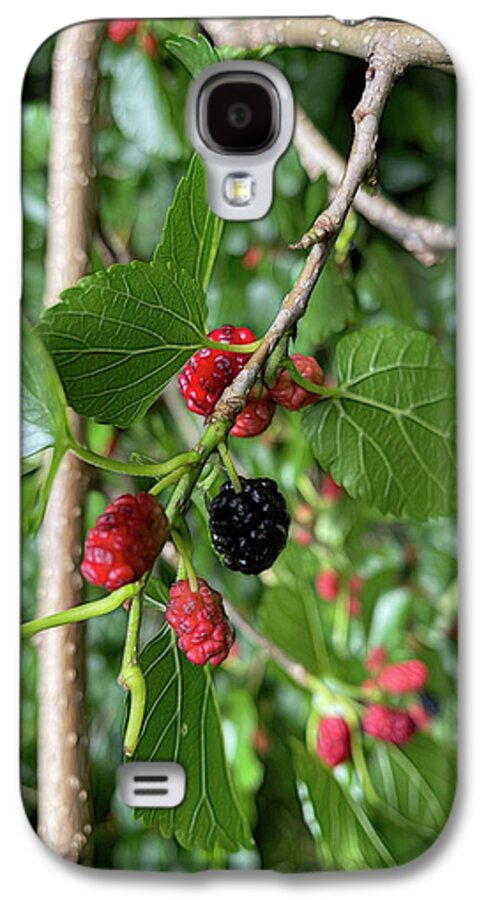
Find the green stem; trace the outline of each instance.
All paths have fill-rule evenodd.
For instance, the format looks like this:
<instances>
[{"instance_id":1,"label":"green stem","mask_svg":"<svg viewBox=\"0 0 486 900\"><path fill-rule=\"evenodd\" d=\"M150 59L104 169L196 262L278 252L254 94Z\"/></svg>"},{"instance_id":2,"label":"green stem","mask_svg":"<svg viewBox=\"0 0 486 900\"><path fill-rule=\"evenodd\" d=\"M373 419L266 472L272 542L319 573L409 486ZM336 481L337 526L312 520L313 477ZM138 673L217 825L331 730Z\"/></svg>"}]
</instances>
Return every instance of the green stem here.
<instances>
[{"instance_id":1,"label":"green stem","mask_svg":"<svg viewBox=\"0 0 486 900\"><path fill-rule=\"evenodd\" d=\"M180 555L180 558L183 564L180 568L181 572L185 570L191 590L196 592L198 589L198 579L192 563L191 555L187 546L181 535L177 530L172 530L171 536L175 546Z\"/></svg>"},{"instance_id":2,"label":"green stem","mask_svg":"<svg viewBox=\"0 0 486 900\"><path fill-rule=\"evenodd\" d=\"M290 334L286 331L279 341L265 368L264 381L268 387L273 387L277 377L278 370L283 366L284 362L288 357L288 350L290 339Z\"/></svg>"},{"instance_id":3,"label":"green stem","mask_svg":"<svg viewBox=\"0 0 486 900\"><path fill-rule=\"evenodd\" d=\"M186 472L190 471L190 466L182 466L175 470L157 482L147 492L155 496L167 487L181 479Z\"/></svg>"},{"instance_id":4,"label":"green stem","mask_svg":"<svg viewBox=\"0 0 486 900\"><path fill-rule=\"evenodd\" d=\"M300 373L291 359L287 359L282 365L282 367L288 370L292 376L292 380L304 388L311 393L318 394L324 398L341 397L343 392L341 388L329 388L323 385L317 385L304 378Z\"/></svg>"},{"instance_id":5,"label":"green stem","mask_svg":"<svg viewBox=\"0 0 486 900\"><path fill-rule=\"evenodd\" d=\"M192 465L189 471L179 481L166 508L166 515L172 527L178 515L183 511L186 504L198 479L205 462L221 441L225 439L228 432L231 427L231 422L220 420L209 425L203 434L196 448L199 458L199 463Z\"/></svg>"},{"instance_id":6,"label":"green stem","mask_svg":"<svg viewBox=\"0 0 486 900\"><path fill-rule=\"evenodd\" d=\"M242 490L241 482L232 460L225 442L218 443L218 451L229 478L236 492L240 493Z\"/></svg>"},{"instance_id":7,"label":"green stem","mask_svg":"<svg viewBox=\"0 0 486 900\"><path fill-rule=\"evenodd\" d=\"M252 354L260 347L262 340L257 340L251 343L241 344L234 344L215 341L207 339L204 345L212 349L244 354Z\"/></svg>"},{"instance_id":8,"label":"green stem","mask_svg":"<svg viewBox=\"0 0 486 900\"><path fill-rule=\"evenodd\" d=\"M69 448L76 456L91 465L114 473L144 477L158 477L166 475L183 466L189 466L198 461L199 455L195 450L179 454L164 462L147 464L116 460L111 458L100 455L79 444L74 437L70 438Z\"/></svg>"},{"instance_id":9,"label":"green stem","mask_svg":"<svg viewBox=\"0 0 486 900\"><path fill-rule=\"evenodd\" d=\"M347 649L349 629L349 620L348 597L345 591L340 591L335 603L335 610L332 637L332 645L337 655L342 657L346 655Z\"/></svg>"},{"instance_id":10,"label":"green stem","mask_svg":"<svg viewBox=\"0 0 486 900\"><path fill-rule=\"evenodd\" d=\"M129 715L125 734L124 749L127 756L132 756L137 744L144 716L146 701L146 686L144 677L138 661L138 645L141 621L142 602L140 590L132 599L129 612L124 650L120 674L118 680L123 687L130 692L130 704Z\"/></svg>"},{"instance_id":11,"label":"green stem","mask_svg":"<svg viewBox=\"0 0 486 900\"><path fill-rule=\"evenodd\" d=\"M81 604L72 608L24 623L21 627L21 637L30 637L40 632L51 628L83 621L110 613L116 609L139 592L140 588L140 582L135 582L120 588L108 595L97 600Z\"/></svg>"}]
</instances>

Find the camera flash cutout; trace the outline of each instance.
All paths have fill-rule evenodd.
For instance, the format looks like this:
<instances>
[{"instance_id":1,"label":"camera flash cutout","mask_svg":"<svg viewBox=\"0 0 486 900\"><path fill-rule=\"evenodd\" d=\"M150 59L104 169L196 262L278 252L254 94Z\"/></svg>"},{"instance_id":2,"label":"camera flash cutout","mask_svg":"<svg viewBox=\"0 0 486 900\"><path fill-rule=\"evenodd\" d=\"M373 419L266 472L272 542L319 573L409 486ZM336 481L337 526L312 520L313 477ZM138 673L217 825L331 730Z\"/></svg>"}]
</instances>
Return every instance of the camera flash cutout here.
<instances>
[{"instance_id":1,"label":"camera flash cutout","mask_svg":"<svg viewBox=\"0 0 486 900\"><path fill-rule=\"evenodd\" d=\"M251 203L254 197L256 185L254 179L250 174L242 173L231 173L225 178L224 185L224 196L228 203L233 206L246 206Z\"/></svg>"}]
</instances>

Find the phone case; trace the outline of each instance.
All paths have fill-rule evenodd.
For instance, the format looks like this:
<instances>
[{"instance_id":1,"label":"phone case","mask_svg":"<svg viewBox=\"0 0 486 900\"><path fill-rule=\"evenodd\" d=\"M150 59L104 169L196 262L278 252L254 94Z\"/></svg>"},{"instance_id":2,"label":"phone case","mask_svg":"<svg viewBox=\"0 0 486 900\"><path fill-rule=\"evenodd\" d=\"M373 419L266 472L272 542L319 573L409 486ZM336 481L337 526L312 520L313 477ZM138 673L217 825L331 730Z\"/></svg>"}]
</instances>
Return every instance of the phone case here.
<instances>
[{"instance_id":1,"label":"phone case","mask_svg":"<svg viewBox=\"0 0 486 900\"><path fill-rule=\"evenodd\" d=\"M436 841L449 817L455 791L457 614L455 512L455 77L449 54L434 37L411 24L380 19L349 23L328 17L248 20L125 20L76 24L45 40L28 65L23 91L22 572L21 781L26 815L44 843L57 855L89 867L142 870L271 869L285 873L394 867L419 857ZM184 107L193 78L216 61L252 59L278 68L290 82L297 110L292 143L276 166L272 210L259 221L223 223L207 205L205 166L185 135ZM132 782L132 808L116 780L143 770ZM163 808L174 786L173 772L181 774L179 804Z\"/></svg>"}]
</instances>

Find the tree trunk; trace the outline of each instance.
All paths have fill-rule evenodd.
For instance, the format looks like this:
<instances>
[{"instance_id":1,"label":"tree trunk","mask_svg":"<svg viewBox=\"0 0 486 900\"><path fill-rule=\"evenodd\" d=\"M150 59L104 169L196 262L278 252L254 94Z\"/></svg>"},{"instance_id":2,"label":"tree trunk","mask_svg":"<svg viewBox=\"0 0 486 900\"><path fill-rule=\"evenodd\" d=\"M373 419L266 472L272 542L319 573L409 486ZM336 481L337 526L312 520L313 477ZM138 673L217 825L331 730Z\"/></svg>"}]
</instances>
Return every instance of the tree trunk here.
<instances>
[{"instance_id":1,"label":"tree trunk","mask_svg":"<svg viewBox=\"0 0 486 900\"><path fill-rule=\"evenodd\" d=\"M60 33L54 51L51 107L52 121L48 199L50 213L48 233L46 307L56 302L61 290L77 282L86 270L91 234L95 170L94 157L94 126L97 80L97 64L103 26L95 22L69 28ZM89 863L92 856L92 820L89 767L89 733L86 698L84 624L60 627L39 636L38 831L43 841L59 855L78 863ZM40 557L40 616L76 605L82 600L82 582L77 568L81 550L86 479L81 462L68 453L57 473L42 526ZM74 416L73 426L79 435L82 425Z\"/></svg>"}]
</instances>

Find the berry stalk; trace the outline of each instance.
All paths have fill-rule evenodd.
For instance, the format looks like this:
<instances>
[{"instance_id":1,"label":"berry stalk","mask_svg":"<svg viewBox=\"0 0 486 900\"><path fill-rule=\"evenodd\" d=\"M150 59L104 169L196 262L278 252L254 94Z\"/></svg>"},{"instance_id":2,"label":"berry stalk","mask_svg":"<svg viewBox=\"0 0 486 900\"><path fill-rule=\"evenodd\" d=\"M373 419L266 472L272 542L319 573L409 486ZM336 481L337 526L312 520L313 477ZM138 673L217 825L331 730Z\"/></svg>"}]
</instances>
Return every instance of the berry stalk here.
<instances>
[{"instance_id":1,"label":"berry stalk","mask_svg":"<svg viewBox=\"0 0 486 900\"><path fill-rule=\"evenodd\" d=\"M301 375L297 367L291 358L287 358L282 364L282 368L288 370L291 375L293 381L294 381L308 392L319 395L324 398L328 398L341 395L342 391L338 388L331 388L312 382Z\"/></svg>"},{"instance_id":2,"label":"berry stalk","mask_svg":"<svg viewBox=\"0 0 486 900\"><path fill-rule=\"evenodd\" d=\"M252 354L258 349L261 344L262 340L260 339L245 344L229 343L213 340L207 337L205 344L211 349L241 354L241 353Z\"/></svg>"},{"instance_id":3,"label":"berry stalk","mask_svg":"<svg viewBox=\"0 0 486 900\"><path fill-rule=\"evenodd\" d=\"M197 462L199 457L196 451L190 451L178 454L170 459L160 463L152 463L146 464L127 461L120 461L98 454L79 444L72 435L69 448L77 457L95 467L118 474L132 475L140 477L161 477L167 475L180 468Z\"/></svg>"},{"instance_id":4,"label":"berry stalk","mask_svg":"<svg viewBox=\"0 0 486 900\"><path fill-rule=\"evenodd\" d=\"M130 600L141 591L141 582L135 582L121 587L101 599L89 602L24 623L21 627L21 634L23 638L30 637L42 631L63 625L70 624L83 621L113 612L125 602Z\"/></svg>"},{"instance_id":5,"label":"berry stalk","mask_svg":"<svg viewBox=\"0 0 486 900\"><path fill-rule=\"evenodd\" d=\"M140 585L140 590L132 598L129 611L125 643L120 673L118 679L119 684L126 690L130 692L130 706L124 741L124 749L127 756L132 756L137 745L144 716L146 701L146 686L144 677L138 661L138 645L141 621L142 604L141 597L142 590Z\"/></svg>"},{"instance_id":6,"label":"berry stalk","mask_svg":"<svg viewBox=\"0 0 486 900\"><path fill-rule=\"evenodd\" d=\"M228 448L225 442L221 442L218 446L218 451L225 469L234 488L235 492L241 493L242 489L242 485L228 450Z\"/></svg>"}]
</instances>

